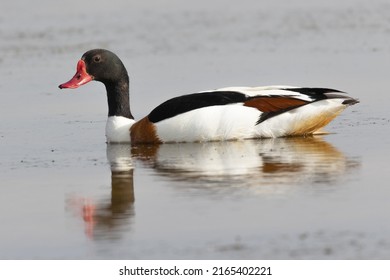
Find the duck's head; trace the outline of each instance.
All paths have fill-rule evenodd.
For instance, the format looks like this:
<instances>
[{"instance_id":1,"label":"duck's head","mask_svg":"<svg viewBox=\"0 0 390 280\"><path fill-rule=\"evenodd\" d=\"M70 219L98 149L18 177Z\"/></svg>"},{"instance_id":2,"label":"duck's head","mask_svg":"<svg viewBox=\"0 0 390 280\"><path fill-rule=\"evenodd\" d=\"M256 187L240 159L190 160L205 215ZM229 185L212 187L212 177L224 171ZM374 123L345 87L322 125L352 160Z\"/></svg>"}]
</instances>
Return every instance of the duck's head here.
<instances>
[{"instance_id":1,"label":"duck's head","mask_svg":"<svg viewBox=\"0 0 390 280\"><path fill-rule=\"evenodd\" d=\"M102 82L106 85L110 84L114 84L124 79L128 81L128 75L126 70L122 62L117 55L110 51L103 49L94 49L84 53L80 60L78 61L77 66L76 74L67 82L60 85L59 86L60 89L67 88L73 89L85 84L93 80Z\"/></svg>"}]
</instances>

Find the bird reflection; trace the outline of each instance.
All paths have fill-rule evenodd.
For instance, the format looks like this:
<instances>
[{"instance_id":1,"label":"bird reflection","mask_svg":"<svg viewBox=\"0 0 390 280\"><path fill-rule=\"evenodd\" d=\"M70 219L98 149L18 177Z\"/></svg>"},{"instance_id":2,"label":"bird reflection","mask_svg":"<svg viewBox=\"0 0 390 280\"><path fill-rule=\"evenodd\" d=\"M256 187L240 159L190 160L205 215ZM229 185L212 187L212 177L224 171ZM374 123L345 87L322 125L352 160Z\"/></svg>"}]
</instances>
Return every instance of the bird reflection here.
<instances>
[{"instance_id":1,"label":"bird reflection","mask_svg":"<svg viewBox=\"0 0 390 280\"><path fill-rule=\"evenodd\" d=\"M187 185L208 187L219 186L231 186L233 181L236 186L251 186L259 188L265 185L295 184L300 183L306 184L333 183L340 179L348 170L359 165L357 160L348 158L334 147L319 137L293 138L285 138L239 141L233 142L187 143L177 144L168 144L162 145L152 152L144 153L146 146L133 147L132 152L133 157L142 161L149 167L156 171L156 176L162 176L171 180L180 181Z\"/></svg>"},{"instance_id":2,"label":"bird reflection","mask_svg":"<svg viewBox=\"0 0 390 280\"><path fill-rule=\"evenodd\" d=\"M110 199L97 202L90 198L76 197L72 197L68 202L68 206L82 217L85 223L85 229L86 235L92 239L118 239L125 228L131 224L131 219L134 215L134 195L133 168L131 156L131 148L127 145L107 145L107 158L110 165L111 173L111 195Z\"/></svg>"},{"instance_id":3,"label":"bird reflection","mask_svg":"<svg viewBox=\"0 0 390 280\"><path fill-rule=\"evenodd\" d=\"M125 227L130 224L135 214L134 205L135 200L133 174L134 168L145 168L151 170L147 174L154 177L156 184L160 184L163 177L165 182L173 182L183 190L196 188L200 193L207 196L209 192L204 190L222 189L226 190L225 195L232 194L231 188L248 190L255 194L267 195L278 191L276 186L325 185L331 185L343 178L346 173L360 164L358 160L348 158L341 152L321 138L315 137L305 138L287 138L222 142L165 144L153 146L147 145L134 146L118 144L107 144L107 157L111 170L111 198L105 202L93 202L87 199L82 199L79 206L86 225L87 235L94 239L119 238Z\"/></svg>"}]
</instances>

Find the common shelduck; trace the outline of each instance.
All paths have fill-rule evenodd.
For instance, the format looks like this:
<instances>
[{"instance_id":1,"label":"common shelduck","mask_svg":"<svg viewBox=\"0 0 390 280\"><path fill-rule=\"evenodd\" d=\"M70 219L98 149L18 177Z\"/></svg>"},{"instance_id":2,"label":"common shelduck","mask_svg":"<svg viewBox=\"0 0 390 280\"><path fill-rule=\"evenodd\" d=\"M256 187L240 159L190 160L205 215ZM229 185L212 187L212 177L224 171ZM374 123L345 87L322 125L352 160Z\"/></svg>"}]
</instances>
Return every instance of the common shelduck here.
<instances>
[{"instance_id":1,"label":"common shelduck","mask_svg":"<svg viewBox=\"0 0 390 280\"><path fill-rule=\"evenodd\" d=\"M284 86L250 87L230 87L190 94L177 97L170 99L153 109L150 114L136 122L130 110L129 97L129 79L127 71L122 62L115 54L110 51L102 49L94 49L85 53L78 62L77 71L73 78L67 82L60 85L59 88L76 88L93 80L102 82L106 87L108 102L108 118L106 126L106 132L107 142L118 143L130 142L134 144L152 144L174 142L194 142L247 139L254 138L270 138L288 136L301 136L314 134L326 125L348 106L358 103L358 100L347 96L342 92L334 89Z\"/></svg>"}]
</instances>

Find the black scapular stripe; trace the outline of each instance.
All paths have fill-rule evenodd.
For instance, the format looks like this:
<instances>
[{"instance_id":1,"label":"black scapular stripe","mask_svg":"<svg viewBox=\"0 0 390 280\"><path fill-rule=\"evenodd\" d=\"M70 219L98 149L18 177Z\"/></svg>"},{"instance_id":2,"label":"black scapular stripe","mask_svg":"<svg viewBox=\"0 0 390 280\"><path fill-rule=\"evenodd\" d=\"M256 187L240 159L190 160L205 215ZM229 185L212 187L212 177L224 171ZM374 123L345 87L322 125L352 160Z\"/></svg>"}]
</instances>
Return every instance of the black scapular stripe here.
<instances>
[{"instance_id":1,"label":"black scapular stripe","mask_svg":"<svg viewBox=\"0 0 390 280\"><path fill-rule=\"evenodd\" d=\"M205 107L230 104L242 102L246 101L248 97L244 94L239 92L231 91L216 91L214 92L206 92L190 94L177 97L168 100L155 108L148 116L149 120L154 123L170 118L189 111Z\"/></svg>"}]
</instances>

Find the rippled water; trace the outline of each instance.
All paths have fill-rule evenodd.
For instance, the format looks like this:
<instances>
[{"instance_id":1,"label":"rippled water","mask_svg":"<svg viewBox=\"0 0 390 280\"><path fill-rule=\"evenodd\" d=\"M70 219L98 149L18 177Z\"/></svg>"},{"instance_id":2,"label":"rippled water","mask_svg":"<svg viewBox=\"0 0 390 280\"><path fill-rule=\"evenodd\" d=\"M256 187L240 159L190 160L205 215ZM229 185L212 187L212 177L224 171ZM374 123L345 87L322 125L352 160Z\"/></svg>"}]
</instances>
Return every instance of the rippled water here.
<instances>
[{"instance_id":1,"label":"rippled water","mask_svg":"<svg viewBox=\"0 0 390 280\"><path fill-rule=\"evenodd\" d=\"M390 228L388 220L390 194L388 169L390 116L387 106L388 71L390 47L390 5L385 1L295 1L288 4L281 1L240 1L240 5L226 5L224 1L185 3L181 1L138 1L92 2L43 0L18 2L5 0L0 11L0 111L3 120L0 125L0 202L2 210L0 217L0 259L9 259L275 259L390 259ZM128 68L131 80L131 104L134 115L139 119L166 99L180 94L226 86L282 84L329 87L347 91L362 102L348 109L328 127L330 134L319 137L272 139L217 143L170 144L151 147L105 144L104 130L107 108L103 85L92 83L73 91L60 91L56 86L72 77L78 59L86 50L96 47L110 48L120 56Z\"/></svg>"}]
</instances>

